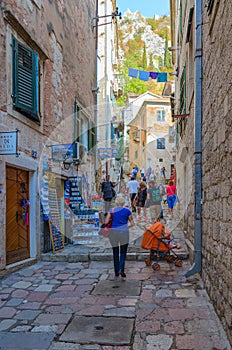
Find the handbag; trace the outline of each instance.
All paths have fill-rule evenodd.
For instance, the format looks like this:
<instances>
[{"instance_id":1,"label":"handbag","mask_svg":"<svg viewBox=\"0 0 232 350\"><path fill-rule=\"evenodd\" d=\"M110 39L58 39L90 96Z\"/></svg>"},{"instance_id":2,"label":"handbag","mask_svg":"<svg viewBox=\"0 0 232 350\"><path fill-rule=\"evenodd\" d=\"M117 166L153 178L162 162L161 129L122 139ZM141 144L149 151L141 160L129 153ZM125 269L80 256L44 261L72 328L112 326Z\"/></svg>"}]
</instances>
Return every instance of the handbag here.
<instances>
[{"instance_id":1,"label":"handbag","mask_svg":"<svg viewBox=\"0 0 232 350\"><path fill-rule=\"evenodd\" d=\"M112 186L112 193L114 199L116 196L116 192Z\"/></svg>"},{"instance_id":2,"label":"handbag","mask_svg":"<svg viewBox=\"0 0 232 350\"><path fill-rule=\"evenodd\" d=\"M109 237L111 229L113 217L113 209L112 211L110 220L108 224L102 224L99 232L99 235L106 237Z\"/></svg>"}]
</instances>

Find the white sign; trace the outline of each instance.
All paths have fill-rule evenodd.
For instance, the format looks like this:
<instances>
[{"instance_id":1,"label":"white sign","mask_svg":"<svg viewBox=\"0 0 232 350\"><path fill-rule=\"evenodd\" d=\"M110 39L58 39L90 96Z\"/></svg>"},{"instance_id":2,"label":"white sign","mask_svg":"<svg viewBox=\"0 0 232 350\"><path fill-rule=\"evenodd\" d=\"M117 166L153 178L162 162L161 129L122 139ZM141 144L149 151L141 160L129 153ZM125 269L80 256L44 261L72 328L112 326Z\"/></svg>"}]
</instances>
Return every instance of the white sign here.
<instances>
[{"instance_id":1,"label":"white sign","mask_svg":"<svg viewBox=\"0 0 232 350\"><path fill-rule=\"evenodd\" d=\"M52 159L58 161L63 161L68 153L69 151L70 155L69 153L70 157L73 153L72 146L71 144L59 144L57 145L52 145Z\"/></svg>"},{"instance_id":2,"label":"white sign","mask_svg":"<svg viewBox=\"0 0 232 350\"><path fill-rule=\"evenodd\" d=\"M0 132L0 154L2 155L17 154L17 135L18 131L14 131L12 132Z\"/></svg>"}]
</instances>

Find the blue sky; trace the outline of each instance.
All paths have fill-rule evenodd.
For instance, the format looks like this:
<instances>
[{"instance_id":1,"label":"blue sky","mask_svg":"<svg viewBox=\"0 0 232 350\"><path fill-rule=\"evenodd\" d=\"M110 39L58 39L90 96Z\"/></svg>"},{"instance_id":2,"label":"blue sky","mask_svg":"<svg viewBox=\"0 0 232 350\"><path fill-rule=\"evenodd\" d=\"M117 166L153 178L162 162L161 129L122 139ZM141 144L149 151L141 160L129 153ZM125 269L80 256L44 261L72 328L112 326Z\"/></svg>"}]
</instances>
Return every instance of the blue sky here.
<instances>
[{"instance_id":1,"label":"blue sky","mask_svg":"<svg viewBox=\"0 0 232 350\"><path fill-rule=\"evenodd\" d=\"M164 15L169 15L170 12L169 7L170 0L117 0L116 2L120 12L124 13L127 9L128 7L133 13L137 10L139 10L144 17L153 17L155 13L161 16Z\"/></svg>"}]
</instances>

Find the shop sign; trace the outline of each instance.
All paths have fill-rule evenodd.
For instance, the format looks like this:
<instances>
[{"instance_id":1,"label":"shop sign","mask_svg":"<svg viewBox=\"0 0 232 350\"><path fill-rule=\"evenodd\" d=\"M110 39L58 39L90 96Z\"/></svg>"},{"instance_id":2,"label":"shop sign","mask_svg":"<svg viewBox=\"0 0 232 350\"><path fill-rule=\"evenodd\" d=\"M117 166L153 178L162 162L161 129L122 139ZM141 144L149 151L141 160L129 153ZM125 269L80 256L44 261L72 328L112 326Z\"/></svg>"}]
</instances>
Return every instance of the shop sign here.
<instances>
[{"instance_id":1,"label":"shop sign","mask_svg":"<svg viewBox=\"0 0 232 350\"><path fill-rule=\"evenodd\" d=\"M108 158L116 158L118 153L118 149L116 147L114 148L99 148L98 151L98 158L103 158L101 159Z\"/></svg>"},{"instance_id":2,"label":"shop sign","mask_svg":"<svg viewBox=\"0 0 232 350\"><path fill-rule=\"evenodd\" d=\"M18 154L18 132L20 131L16 130L18 131L8 132L0 132L0 155L3 155Z\"/></svg>"},{"instance_id":3,"label":"shop sign","mask_svg":"<svg viewBox=\"0 0 232 350\"><path fill-rule=\"evenodd\" d=\"M52 159L55 161L63 161L67 155L72 155L72 149L71 144L60 144L58 145L52 145Z\"/></svg>"}]
</instances>

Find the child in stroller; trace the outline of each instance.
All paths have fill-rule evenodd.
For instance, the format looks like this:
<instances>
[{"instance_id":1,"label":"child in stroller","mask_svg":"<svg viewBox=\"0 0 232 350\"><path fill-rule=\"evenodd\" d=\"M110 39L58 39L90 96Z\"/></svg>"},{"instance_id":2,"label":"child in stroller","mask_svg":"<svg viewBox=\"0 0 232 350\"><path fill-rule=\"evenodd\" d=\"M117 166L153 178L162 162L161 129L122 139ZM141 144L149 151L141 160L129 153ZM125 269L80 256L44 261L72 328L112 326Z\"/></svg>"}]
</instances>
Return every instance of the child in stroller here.
<instances>
[{"instance_id":1,"label":"child in stroller","mask_svg":"<svg viewBox=\"0 0 232 350\"><path fill-rule=\"evenodd\" d=\"M166 228L158 218L157 221L153 223L150 227L146 229L143 235L141 246L144 249L150 250L150 257L145 262L147 267L152 265L153 270L159 270L160 266L158 263L159 260L164 259L169 263L174 262L176 266L180 267L182 266L182 262L178 256L172 249L180 249L181 247L180 245L172 243L171 232L167 231ZM170 254L172 251L173 255Z\"/></svg>"}]
</instances>

